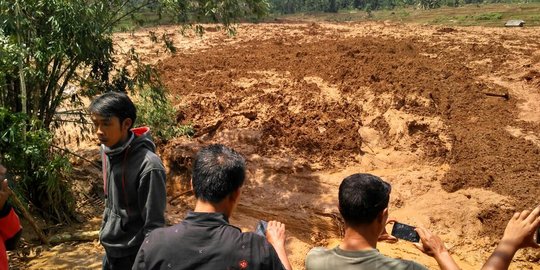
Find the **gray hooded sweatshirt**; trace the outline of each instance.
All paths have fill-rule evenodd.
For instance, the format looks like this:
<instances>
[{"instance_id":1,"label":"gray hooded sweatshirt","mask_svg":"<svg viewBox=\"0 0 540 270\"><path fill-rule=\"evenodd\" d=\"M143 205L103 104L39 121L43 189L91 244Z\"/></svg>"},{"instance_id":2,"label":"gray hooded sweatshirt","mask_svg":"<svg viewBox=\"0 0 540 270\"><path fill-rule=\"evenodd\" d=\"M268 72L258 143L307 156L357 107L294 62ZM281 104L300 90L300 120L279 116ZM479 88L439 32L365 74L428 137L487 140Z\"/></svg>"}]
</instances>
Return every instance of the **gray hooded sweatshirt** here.
<instances>
[{"instance_id":1,"label":"gray hooded sweatshirt","mask_svg":"<svg viewBox=\"0 0 540 270\"><path fill-rule=\"evenodd\" d=\"M101 150L103 169L104 190L106 195L106 202L100 234L100 240L106 251L108 257L123 257L132 255L137 253L145 237L151 230L164 226L164 214L166 203L165 169L159 157L154 153L155 146L150 137L148 127L132 129L130 139L122 146L112 149L102 145Z\"/></svg>"}]
</instances>

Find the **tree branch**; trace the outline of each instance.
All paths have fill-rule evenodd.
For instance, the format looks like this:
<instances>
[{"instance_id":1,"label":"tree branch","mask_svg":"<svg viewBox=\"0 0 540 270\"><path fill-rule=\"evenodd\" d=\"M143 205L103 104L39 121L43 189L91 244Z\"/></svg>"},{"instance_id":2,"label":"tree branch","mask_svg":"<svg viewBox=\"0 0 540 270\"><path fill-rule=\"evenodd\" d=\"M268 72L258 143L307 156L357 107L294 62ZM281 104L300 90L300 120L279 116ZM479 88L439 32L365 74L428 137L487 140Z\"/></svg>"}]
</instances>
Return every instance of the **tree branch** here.
<instances>
[{"instance_id":1,"label":"tree branch","mask_svg":"<svg viewBox=\"0 0 540 270\"><path fill-rule=\"evenodd\" d=\"M81 63L77 60L73 60L66 68L61 74L62 75L67 71L68 71L67 75L65 75L63 84L60 87L49 105L44 122L44 124L47 128L51 122L55 112L62 99L63 92L72 75L76 72L76 67Z\"/></svg>"},{"instance_id":2,"label":"tree branch","mask_svg":"<svg viewBox=\"0 0 540 270\"><path fill-rule=\"evenodd\" d=\"M109 27L116 24L117 23L121 20L130 15L153 3L155 3L155 1L146 1L146 2L139 6L125 13L125 14L114 20L106 23L106 27Z\"/></svg>"},{"instance_id":3,"label":"tree branch","mask_svg":"<svg viewBox=\"0 0 540 270\"><path fill-rule=\"evenodd\" d=\"M51 147L52 147L65 152L69 154L79 158L83 160L88 162L96 168L100 170L102 169L102 167L94 162L86 158L71 151L69 149L60 147L55 145L51 145Z\"/></svg>"}]
</instances>

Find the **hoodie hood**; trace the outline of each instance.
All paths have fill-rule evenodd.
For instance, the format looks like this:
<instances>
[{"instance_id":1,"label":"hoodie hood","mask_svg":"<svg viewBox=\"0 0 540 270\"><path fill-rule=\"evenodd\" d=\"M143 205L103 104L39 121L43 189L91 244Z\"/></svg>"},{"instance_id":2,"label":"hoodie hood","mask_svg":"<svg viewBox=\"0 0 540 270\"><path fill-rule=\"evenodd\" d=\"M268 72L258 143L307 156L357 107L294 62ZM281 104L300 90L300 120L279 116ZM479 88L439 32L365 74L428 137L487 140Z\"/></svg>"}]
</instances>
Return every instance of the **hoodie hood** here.
<instances>
[{"instance_id":1,"label":"hoodie hood","mask_svg":"<svg viewBox=\"0 0 540 270\"><path fill-rule=\"evenodd\" d=\"M122 153L125 149L130 148L133 150L139 147L145 147L154 152L155 152L156 147L152 140L150 133L150 127L139 127L137 128L132 128L130 131L131 135L127 142L119 147L111 148L108 147L103 144L101 146L104 153L110 156L113 156Z\"/></svg>"}]
</instances>

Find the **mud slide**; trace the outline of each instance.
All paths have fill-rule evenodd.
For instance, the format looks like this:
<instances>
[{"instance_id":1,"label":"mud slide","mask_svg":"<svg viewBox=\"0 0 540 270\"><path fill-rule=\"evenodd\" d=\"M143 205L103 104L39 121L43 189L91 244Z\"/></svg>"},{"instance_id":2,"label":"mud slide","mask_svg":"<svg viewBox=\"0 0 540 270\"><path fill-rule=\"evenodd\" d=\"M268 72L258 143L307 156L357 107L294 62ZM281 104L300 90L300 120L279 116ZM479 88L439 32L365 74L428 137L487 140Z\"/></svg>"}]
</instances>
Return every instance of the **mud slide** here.
<instances>
[{"instance_id":1,"label":"mud slide","mask_svg":"<svg viewBox=\"0 0 540 270\"><path fill-rule=\"evenodd\" d=\"M339 241L342 225L337 208L337 189L342 179L352 173L365 172L381 176L393 185L389 215L403 222L427 227L441 236L463 269L478 269L493 249L513 211L531 207L539 203L540 153L540 31L533 29L448 28L384 23L296 23L241 25L235 38L217 32L207 32L202 38L180 36L173 27L150 29L132 34L119 34L115 38L121 49L135 43L143 58L156 64L171 94L179 96L177 120L181 124L192 123L198 133L193 139L175 139L159 149L169 170L169 204L167 216L170 224L179 222L195 201L188 195L181 195L188 187L192 157L201 146L213 143L224 143L240 151L248 159L248 178L239 207L231 222L247 230L253 230L258 219L276 219L285 223L288 230L288 247L294 269L303 269L305 255L312 246L335 246ZM418 261L433 269L437 268L434 260L422 254L407 242L393 244L382 243L379 247L384 254ZM183 52L172 57L150 41L149 31L170 35ZM540 251L524 250L517 254L511 269L539 269ZM34 269L46 267L33 261Z\"/></svg>"},{"instance_id":2,"label":"mud slide","mask_svg":"<svg viewBox=\"0 0 540 270\"><path fill-rule=\"evenodd\" d=\"M236 39L223 41L208 49L181 54L162 61L158 66L169 89L184 100L178 104L180 123L194 123L197 131L218 124L215 131L192 140L177 140L167 146L164 153L173 170L185 172L176 178L178 192L189 177L186 162L200 145L216 142L234 146L249 159L249 178L236 221L250 230L259 218L283 220L290 231L290 245L294 266L302 268L304 255L313 245L334 245L339 238L341 225L336 205L337 188L344 177L355 172L368 172L382 176L394 185L390 214L404 222L426 226L440 234L465 269L477 269L487 257L513 211L537 205L540 192L538 188L540 159L537 135L540 127L538 120L539 111L534 98L538 93L539 44L532 31L518 35L508 30L471 28L447 30L434 27L404 26L381 24L312 24L244 26ZM394 245L382 244L381 249L390 255L416 259L435 269L437 264L405 243ZM516 268L534 267L540 259L539 252L526 251L517 256ZM184 201L174 215L180 221L184 209L194 202ZM498 97L507 93L510 98Z\"/></svg>"}]
</instances>

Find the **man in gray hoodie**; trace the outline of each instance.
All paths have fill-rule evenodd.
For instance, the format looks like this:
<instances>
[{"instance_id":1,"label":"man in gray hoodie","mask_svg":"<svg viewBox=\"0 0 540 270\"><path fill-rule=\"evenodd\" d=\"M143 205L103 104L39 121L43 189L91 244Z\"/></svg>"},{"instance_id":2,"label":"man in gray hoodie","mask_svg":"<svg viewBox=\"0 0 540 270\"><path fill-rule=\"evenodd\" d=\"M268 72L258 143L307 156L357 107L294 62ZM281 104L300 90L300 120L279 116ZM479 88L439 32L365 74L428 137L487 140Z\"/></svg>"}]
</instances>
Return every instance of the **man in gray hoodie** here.
<instances>
[{"instance_id":1,"label":"man in gray hoodie","mask_svg":"<svg viewBox=\"0 0 540 270\"><path fill-rule=\"evenodd\" d=\"M89 109L97 137L101 144L101 154L103 169L103 179L106 202L100 234L100 241L104 248L106 253L103 259L103 269L131 269L137 253L146 235L154 229L164 226L164 212L166 204L165 169L160 159L155 153L155 146L150 137L149 128L132 128L136 118L136 108L127 95L117 92L108 92L94 99L90 105Z\"/></svg>"}]
</instances>

